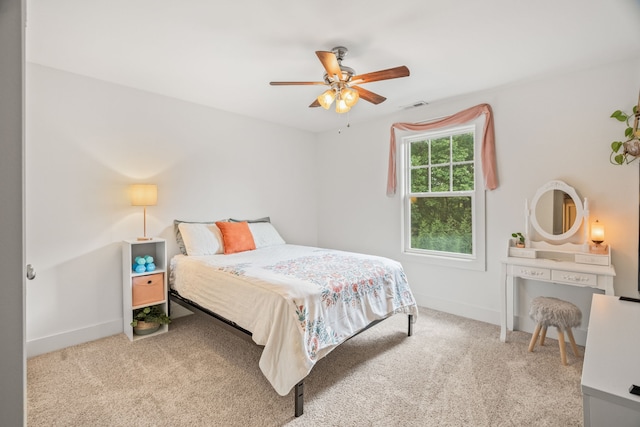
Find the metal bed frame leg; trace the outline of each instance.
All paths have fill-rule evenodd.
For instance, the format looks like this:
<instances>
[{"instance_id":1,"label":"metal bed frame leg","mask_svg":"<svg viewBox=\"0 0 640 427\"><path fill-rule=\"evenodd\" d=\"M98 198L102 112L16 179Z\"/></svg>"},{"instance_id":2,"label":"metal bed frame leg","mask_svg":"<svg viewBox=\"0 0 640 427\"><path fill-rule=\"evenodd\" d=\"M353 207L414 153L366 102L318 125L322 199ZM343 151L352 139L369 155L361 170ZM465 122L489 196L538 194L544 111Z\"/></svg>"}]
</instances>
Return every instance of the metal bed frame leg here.
<instances>
[{"instance_id":1,"label":"metal bed frame leg","mask_svg":"<svg viewBox=\"0 0 640 427\"><path fill-rule=\"evenodd\" d=\"M295 407L295 417L299 417L303 415L304 397L304 381L300 381L299 383L295 385L294 391Z\"/></svg>"},{"instance_id":2,"label":"metal bed frame leg","mask_svg":"<svg viewBox=\"0 0 640 427\"><path fill-rule=\"evenodd\" d=\"M304 399L304 379L295 385L294 390L295 416L295 417L299 417L303 415ZM413 333L413 326L414 314L408 314L408 328L407 335L412 337Z\"/></svg>"}]
</instances>

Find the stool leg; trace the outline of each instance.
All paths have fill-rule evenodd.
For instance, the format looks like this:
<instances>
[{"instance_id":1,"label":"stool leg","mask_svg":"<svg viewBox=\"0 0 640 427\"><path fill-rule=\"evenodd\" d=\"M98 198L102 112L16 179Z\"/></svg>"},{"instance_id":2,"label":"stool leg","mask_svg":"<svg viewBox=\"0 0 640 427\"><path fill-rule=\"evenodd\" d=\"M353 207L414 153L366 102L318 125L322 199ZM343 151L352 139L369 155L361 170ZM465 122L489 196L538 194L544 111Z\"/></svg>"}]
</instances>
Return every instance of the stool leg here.
<instances>
[{"instance_id":1,"label":"stool leg","mask_svg":"<svg viewBox=\"0 0 640 427\"><path fill-rule=\"evenodd\" d=\"M537 339L541 329L541 325L539 322L536 326L536 327L531 339L528 351L531 352L533 352Z\"/></svg>"},{"instance_id":2,"label":"stool leg","mask_svg":"<svg viewBox=\"0 0 640 427\"><path fill-rule=\"evenodd\" d=\"M540 342L540 346L543 346L545 341L547 330L547 326L544 326L542 329L541 333Z\"/></svg>"},{"instance_id":3,"label":"stool leg","mask_svg":"<svg viewBox=\"0 0 640 427\"><path fill-rule=\"evenodd\" d=\"M569 338L574 354L576 357L580 357L578 348L574 339L571 328L568 328L567 330L567 334Z\"/></svg>"},{"instance_id":4,"label":"stool leg","mask_svg":"<svg viewBox=\"0 0 640 427\"><path fill-rule=\"evenodd\" d=\"M561 360L563 365L567 365L566 356L565 340L563 330L562 332L561 328L557 328L558 334L558 341L560 350Z\"/></svg>"}]
</instances>

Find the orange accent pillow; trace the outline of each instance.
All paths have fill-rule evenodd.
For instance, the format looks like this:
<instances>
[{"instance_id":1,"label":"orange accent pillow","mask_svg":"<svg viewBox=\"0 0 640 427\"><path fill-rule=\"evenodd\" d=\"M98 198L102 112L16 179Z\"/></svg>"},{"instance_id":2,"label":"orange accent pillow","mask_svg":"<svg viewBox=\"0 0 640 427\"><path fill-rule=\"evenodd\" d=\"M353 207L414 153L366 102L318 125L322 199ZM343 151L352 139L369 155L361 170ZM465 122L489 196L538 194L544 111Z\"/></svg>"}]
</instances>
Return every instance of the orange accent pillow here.
<instances>
[{"instance_id":1,"label":"orange accent pillow","mask_svg":"<svg viewBox=\"0 0 640 427\"><path fill-rule=\"evenodd\" d=\"M247 222L240 222L236 223L232 222L216 222L216 226L220 229L223 238L224 246L224 254L229 254L251 250L255 250L256 248L252 233L251 232Z\"/></svg>"}]
</instances>

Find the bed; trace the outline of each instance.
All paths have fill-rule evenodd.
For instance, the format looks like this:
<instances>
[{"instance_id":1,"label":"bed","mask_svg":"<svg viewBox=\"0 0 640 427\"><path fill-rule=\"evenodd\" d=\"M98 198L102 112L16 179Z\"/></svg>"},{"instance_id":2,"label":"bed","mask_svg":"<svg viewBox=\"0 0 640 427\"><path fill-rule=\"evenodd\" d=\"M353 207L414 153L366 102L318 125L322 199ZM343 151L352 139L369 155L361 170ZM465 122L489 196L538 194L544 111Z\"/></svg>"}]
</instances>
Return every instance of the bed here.
<instances>
[{"instance_id":1,"label":"bed","mask_svg":"<svg viewBox=\"0 0 640 427\"><path fill-rule=\"evenodd\" d=\"M305 246L286 244L269 221L253 222L224 221L215 223L176 223L176 238L183 253L173 257L170 264L170 299L205 312L251 337L252 341L264 347L259 363L260 369L278 394L285 396L295 387L295 416L303 415L303 381L316 363L339 345L376 323L397 313L406 313L408 317L408 336L417 317L417 307L401 264L383 257ZM247 242L237 245L239 229Z\"/></svg>"}]
</instances>

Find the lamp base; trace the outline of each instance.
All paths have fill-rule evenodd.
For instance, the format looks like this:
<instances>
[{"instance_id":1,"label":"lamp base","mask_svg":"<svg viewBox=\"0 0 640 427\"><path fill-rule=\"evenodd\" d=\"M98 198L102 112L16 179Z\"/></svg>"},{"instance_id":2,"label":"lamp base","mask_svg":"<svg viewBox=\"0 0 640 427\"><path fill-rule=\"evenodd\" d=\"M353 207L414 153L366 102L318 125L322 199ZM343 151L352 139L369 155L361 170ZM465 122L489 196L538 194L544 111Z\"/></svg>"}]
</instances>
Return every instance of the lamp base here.
<instances>
[{"instance_id":1,"label":"lamp base","mask_svg":"<svg viewBox=\"0 0 640 427\"><path fill-rule=\"evenodd\" d=\"M153 240L153 238L151 237L139 237L138 236L137 241L146 241Z\"/></svg>"},{"instance_id":2,"label":"lamp base","mask_svg":"<svg viewBox=\"0 0 640 427\"><path fill-rule=\"evenodd\" d=\"M608 245L602 245L601 242L599 243L594 244L596 245L590 245L589 250L591 253L602 254L607 254L608 252Z\"/></svg>"}]
</instances>

